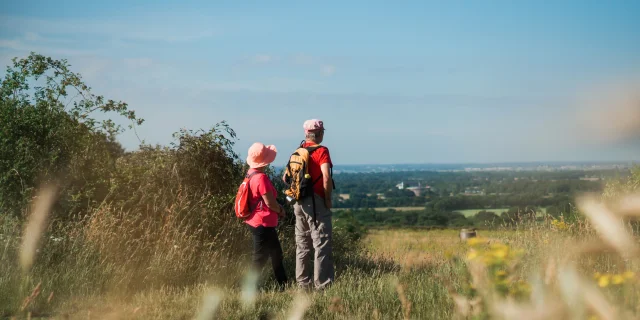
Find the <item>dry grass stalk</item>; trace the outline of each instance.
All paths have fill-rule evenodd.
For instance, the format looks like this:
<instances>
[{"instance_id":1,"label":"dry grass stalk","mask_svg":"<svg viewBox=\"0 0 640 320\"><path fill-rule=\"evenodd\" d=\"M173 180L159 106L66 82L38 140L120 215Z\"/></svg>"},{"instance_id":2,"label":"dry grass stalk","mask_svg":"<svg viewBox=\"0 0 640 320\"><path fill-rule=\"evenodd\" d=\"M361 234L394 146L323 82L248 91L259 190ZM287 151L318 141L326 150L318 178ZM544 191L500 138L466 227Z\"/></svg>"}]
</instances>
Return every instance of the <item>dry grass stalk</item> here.
<instances>
[{"instance_id":1,"label":"dry grass stalk","mask_svg":"<svg viewBox=\"0 0 640 320\"><path fill-rule=\"evenodd\" d=\"M553 281L555 278L557 274L557 264L555 260L550 258L545 269L545 277L544 281L545 285L550 285Z\"/></svg>"},{"instance_id":2,"label":"dry grass stalk","mask_svg":"<svg viewBox=\"0 0 640 320\"><path fill-rule=\"evenodd\" d=\"M620 316L616 310L606 298L602 292L591 283L580 276L577 270L572 266L568 265L563 267L559 274L560 288L563 295L564 301L573 315L573 319L584 319L586 315L586 311L590 310L598 315L599 319L613 320L614 319L620 319Z\"/></svg>"},{"instance_id":3,"label":"dry grass stalk","mask_svg":"<svg viewBox=\"0 0 640 320\"><path fill-rule=\"evenodd\" d=\"M623 214L627 216L640 217L640 194L633 195L628 195L622 198L620 202L619 209L621 214Z\"/></svg>"},{"instance_id":4,"label":"dry grass stalk","mask_svg":"<svg viewBox=\"0 0 640 320\"><path fill-rule=\"evenodd\" d=\"M476 316L482 313L482 301L480 297L475 298L470 300L458 294L456 294L450 291L450 295L454 301L455 309L457 317L462 319L466 319L471 316Z\"/></svg>"},{"instance_id":5,"label":"dry grass stalk","mask_svg":"<svg viewBox=\"0 0 640 320\"><path fill-rule=\"evenodd\" d=\"M198 320L207 320L215 318L215 314L222 300L222 294L216 290L209 290L203 297L202 304L199 312L196 318Z\"/></svg>"},{"instance_id":6,"label":"dry grass stalk","mask_svg":"<svg viewBox=\"0 0 640 320\"><path fill-rule=\"evenodd\" d=\"M410 319L411 309L411 303L407 298L405 293L404 286L401 284L397 284L396 287L402 306L404 318L406 320Z\"/></svg>"},{"instance_id":7,"label":"dry grass stalk","mask_svg":"<svg viewBox=\"0 0 640 320\"><path fill-rule=\"evenodd\" d=\"M38 297L41 291L41 282L39 282L33 290L30 296L26 297L21 307L21 311L22 311L26 310L29 305Z\"/></svg>"},{"instance_id":8,"label":"dry grass stalk","mask_svg":"<svg viewBox=\"0 0 640 320\"><path fill-rule=\"evenodd\" d=\"M584 295L587 306L598 315L599 319L608 320L620 319L619 315L615 308L609 303L603 293L594 286L583 279L580 279L580 286Z\"/></svg>"},{"instance_id":9,"label":"dry grass stalk","mask_svg":"<svg viewBox=\"0 0 640 320\"><path fill-rule=\"evenodd\" d=\"M338 297L333 297L329 306L329 311L336 313L342 313L345 311L342 303L342 299Z\"/></svg>"},{"instance_id":10,"label":"dry grass stalk","mask_svg":"<svg viewBox=\"0 0 640 320\"><path fill-rule=\"evenodd\" d=\"M39 192L33 205L29 219L24 231L23 240L20 251L20 262L23 270L29 270L33 264L40 240L46 227L47 219L56 196L57 187L53 185L49 185L42 188Z\"/></svg>"},{"instance_id":11,"label":"dry grass stalk","mask_svg":"<svg viewBox=\"0 0 640 320\"><path fill-rule=\"evenodd\" d=\"M488 280L486 269L484 265L475 261L469 261L468 267L472 279L472 283L480 295L485 301L489 302L496 294L492 289L489 278Z\"/></svg>"},{"instance_id":12,"label":"dry grass stalk","mask_svg":"<svg viewBox=\"0 0 640 320\"><path fill-rule=\"evenodd\" d=\"M494 315L500 318L505 319L532 320L562 319L566 319L566 315L563 306L557 303L547 304L543 306L535 306L528 304L518 304L513 301L500 301L493 304Z\"/></svg>"},{"instance_id":13,"label":"dry grass stalk","mask_svg":"<svg viewBox=\"0 0 640 320\"><path fill-rule=\"evenodd\" d=\"M307 309L311 304L310 299L306 295L302 294L298 294L294 300L292 307L287 318L287 319L292 320L302 320Z\"/></svg>"},{"instance_id":14,"label":"dry grass stalk","mask_svg":"<svg viewBox=\"0 0 640 320\"><path fill-rule=\"evenodd\" d=\"M247 309L253 306L257 297L258 288L259 274L255 270L251 269L245 276L242 287L241 294L241 299L243 306L243 308Z\"/></svg>"},{"instance_id":15,"label":"dry grass stalk","mask_svg":"<svg viewBox=\"0 0 640 320\"><path fill-rule=\"evenodd\" d=\"M374 308L373 312L372 317L374 320L378 320L381 319L380 313L378 309L376 308Z\"/></svg>"},{"instance_id":16,"label":"dry grass stalk","mask_svg":"<svg viewBox=\"0 0 640 320\"><path fill-rule=\"evenodd\" d=\"M638 255L639 251L632 236L626 230L621 221L621 218L611 211L601 202L592 197L584 197L578 201L578 205L590 221L603 240L609 244L619 252L619 254L626 258L634 257Z\"/></svg>"}]
</instances>

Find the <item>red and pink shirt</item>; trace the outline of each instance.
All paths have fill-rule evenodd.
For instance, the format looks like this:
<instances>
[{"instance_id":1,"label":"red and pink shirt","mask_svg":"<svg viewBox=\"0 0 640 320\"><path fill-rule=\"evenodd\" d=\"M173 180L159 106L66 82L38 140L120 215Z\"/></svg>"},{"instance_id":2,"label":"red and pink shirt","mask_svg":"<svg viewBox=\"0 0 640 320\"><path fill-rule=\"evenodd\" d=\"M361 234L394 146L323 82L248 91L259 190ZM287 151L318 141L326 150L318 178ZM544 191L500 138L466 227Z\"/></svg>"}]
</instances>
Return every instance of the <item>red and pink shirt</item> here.
<instances>
[{"instance_id":1,"label":"red and pink shirt","mask_svg":"<svg viewBox=\"0 0 640 320\"><path fill-rule=\"evenodd\" d=\"M324 185L322 179L323 173L322 175L321 166L323 164L328 163L332 166L332 161L328 149L325 147L320 147L312 153L310 158L308 170L312 180L312 182L316 182L313 187L314 190L317 195L324 199L325 197L325 192ZM307 147L315 145L315 143L306 141L301 147Z\"/></svg>"},{"instance_id":2,"label":"red and pink shirt","mask_svg":"<svg viewBox=\"0 0 640 320\"><path fill-rule=\"evenodd\" d=\"M268 208L262 197L262 196L268 192L272 193L273 197L277 198L277 191L266 174L262 173L254 174L249 181L249 200L250 208L255 208L249 218L244 222L253 227L257 227L261 226L268 227L276 227L278 223L278 213ZM250 169L247 174L251 174L258 170Z\"/></svg>"}]
</instances>

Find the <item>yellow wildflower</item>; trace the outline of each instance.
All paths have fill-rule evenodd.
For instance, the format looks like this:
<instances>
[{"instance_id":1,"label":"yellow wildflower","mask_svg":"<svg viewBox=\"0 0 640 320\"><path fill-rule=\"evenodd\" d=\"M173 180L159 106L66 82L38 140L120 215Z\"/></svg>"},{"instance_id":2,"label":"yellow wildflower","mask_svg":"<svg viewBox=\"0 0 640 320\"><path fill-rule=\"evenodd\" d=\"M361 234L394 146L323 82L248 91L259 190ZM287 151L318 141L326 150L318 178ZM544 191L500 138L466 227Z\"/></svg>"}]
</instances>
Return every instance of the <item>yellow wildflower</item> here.
<instances>
[{"instance_id":1,"label":"yellow wildflower","mask_svg":"<svg viewBox=\"0 0 640 320\"><path fill-rule=\"evenodd\" d=\"M559 230L564 230L568 228L568 224L564 221L559 220L555 219L551 221L552 226Z\"/></svg>"},{"instance_id":2,"label":"yellow wildflower","mask_svg":"<svg viewBox=\"0 0 640 320\"><path fill-rule=\"evenodd\" d=\"M510 248L506 245L501 243L495 243L491 245L491 249L494 250L507 250Z\"/></svg>"},{"instance_id":3,"label":"yellow wildflower","mask_svg":"<svg viewBox=\"0 0 640 320\"><path fill-rule=\"evenodd\" d=\"M612 283L616 285L622 284L624 281L625 280L622 275L617 275L617 274L612 276Z\"/></svg>"},{"instance_id":4,"label":"yellow wildflower","mask_svg":"<svg viewBox=\"0 0 640 320\"><path fill-rule=\"evenodd\" d=\"M609 286L611 278L610 275L602 275L598 280L598 285L603 288Z\"/></svg>"},{"instance_id":5,"label":"yellow wildflower","mask_svg":"<svg viewBox=\"0 0 640 320\"><path fill-rule=\"evenodd\" d=\"M488 240L480 237L475 237L467 240L467 244L471 246L475 246L483 244L485 244L489 241Z\"/></svg>"},{"instance_id":6,"label":"yellow wildflower","mask_svg":"<svg viewBox=\"0 0 640 320\"><path fill-rule=\"evenodd\" d=\"M600 272L595 272L597 273L594 273L593 277L595 278L593 279L597 279L596 280L600 278L602 275Z\"/></svg>"},{"instance_id":7,"label":"yellow wildflower","mask_svg":"<svg viewBox=\"0 0 640 320\"><path fill-rule=\"evenodd\" d=\"M498 249L493 251L493 256L499 259L504 259L507 255L507 250L503 249Z\"/></svg>"},{"instance_id":8,"label":"yellow wildflower","mask_svg":"<svg viewBox=\"0 0 640 320\"><path fill-rule=\"evenodd\" d=\"M483 259L484 264L489 265L490 265L494 264L495 260L491 255L485 255L484 254Z\"/></svg>"},{"instance_id":9,"label":"yellow wildflower","mask_svg":"<svg viewBox=\"0 0 640 320\"><path fill-rule=\"evenodd\" d=\"M631 279L635 278L635 273L630 271L627 271L622 274L622 276L626 279Z\"/></svg>"},{"instance_id":10,"label":"yellow wildflower","mask_svg":"<svg viewBox=\"0 0 640 320\"><path fill-rule=\"evenodd\" d=\"M495 275L499 277L506 276L506 271L502 270L497 270L499 271L496 271Z\"/></svg>"},{"instance_id":11,"label":"yellow wildflower","mask_svg":"<svg viewBox=\"0 0 640 320\"><path fill-rule=\"evenodd\" d=\"M467 259L470 260L472 260L478 257L478 255L477 251L473 250L471 250L467 255Z\"/></svg>"}]
</instances>

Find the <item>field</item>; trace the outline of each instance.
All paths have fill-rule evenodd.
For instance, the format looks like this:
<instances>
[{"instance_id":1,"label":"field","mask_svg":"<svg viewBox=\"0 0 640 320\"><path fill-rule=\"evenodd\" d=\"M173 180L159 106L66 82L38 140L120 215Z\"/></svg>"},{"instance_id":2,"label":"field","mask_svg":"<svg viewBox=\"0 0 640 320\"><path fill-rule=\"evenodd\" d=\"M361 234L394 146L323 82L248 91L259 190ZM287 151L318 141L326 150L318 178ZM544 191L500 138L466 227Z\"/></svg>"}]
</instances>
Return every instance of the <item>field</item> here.
<instances>
[{"instance_id":1,"label":"field","mask_svg":"<svg viewBox=\"0 0 640 320\"><path fill-rule=\"evenodd\" d=\"M495 209L475 209L455 210L455 212L461 213L466 217L470 217L475 216L478 212L482 211L486 211L493 212L498 215L509 210L509 208L497 208ZM374 209L379 212L385 212L391 209L397 211L405 212L410 211L420 211L424 210L424 207L379 207ZM546 213L546 208L538 208L539 212L543 214ZM345 208L338 208L333 211L337 211L350 210Z\"/></svg>"},{"instance_id":2,"label":"field","mask_svg":"<svg viewBox=\"0 0 640 320\"><path fill-rule=\"evenodd\" d=\"M424 210L424 207L379 207L373 209L380 212L384 212L391 209L393 210L400 211L419 211ZM340 211L351 210L348 208L335 208L332 210L336 211Z\"/></svg>"},{"instance_id":3,"label":"field","mask_svg":"<svg viewBox=\"0 0 640 320\"><path fill-rule=\"evenodd\" d=\"M380 208L375 208L376 211L382 212L386 211L390 209L398 211L419 211L424 210L424 207L378 207Z\"/></svg>"},{"instance_id":4,"label":"field","mask_svg":"<svg viewBox=\"0 0 640 320\"><path fill-rule=\"evenodd\" d=\"M339 273L337 283L325 292L306 295L292 287L282 294L271 290L257 294L249 307L243 308L246 293L234 286L217 285L216 281L183 288L162 288L150 289L131 295L122 295L116 291L98 296L73 296L54 304L51 313L66 315L73 319L149 319L190 319L203 309L203 303L208 299L220 303L216 314L221 318L232 319L255 318L268 315L278 319L290 318L296 307L306 309L307 318L323 319L376 318L382 319L395 318L403 319L405 314L416 319L449 319L453 316L454 308L447 289L448 285L461 286L464 280L463 269L451 262L447 255L453 253L464 254L467 245L460 241L454 230L436 231L396 230L380 231L372 230L363 242L373 264L367 266L354 263ZM518 239L520 232L490 232L485 236ZM42 292L43 297L50 292ZM290 277L292 271L289 263Z\"/></svg>"},{"instance_id":5,"label":"field","mask_svg":"<svg viewBox=\"0 0 640 320\"><path fill-rule=\"evenodd\" d=\"M508 230L480 231L479 238L473 242L461 241L456 230L370 230L363 241L361 252L366 253L366 258L346 257L339 264L337 282L324 292L306 293L292 287L281 293L266 287L258 292L246 288L247 275L240 276L245 285L234 284L229 278L239 277L233 272L209 277L208 281L186 286L162 286L126 293L113 288L97 294L65 294L58 298L50 288L31 295L35 301L34 316L61 316L72 319L208 319L212 317L228 319L363 319L448 319L475 313L489 317L513 319L521 312L532 312L529 296L544 307L537 312L563 312L555 315L556 320L580 310L558 302L562 301L562 290L574 290L569 294L581 297L580 286L596 297L584 296L585 315L600 314L604 320L615 313L609 301L632 313L640 311L638 301L640 291L635 284L636 263L625 263L610 252L601 257L592 252L580 257L580 243L588 238L595 242L598 238L591 228L579 222L548 221ZM0 299L5 315L10 315L16 306L11 304L23 301L3 290ZM573 248L572 263L564 267L566 248ZM568 276L574 283L568 288L561 286ZM287 261L288 275L293 276L291 257ZM49 274L49 277L74 277L68 274ZM30 288L22 291L22 296L29 296ZM572 269L573 263L579 263L578 269Z\"/></svg>"},{"instance_id":6,"label":"field","mask_svg":"<svg viewBox=\"0 0 640 320\"><path fill-rule=\"evenodd\" d=\"M456 210L456 212L460 212L461 213L467 217L471 217L475 215L479 212L481 211L485 211L492 212L498 215L509 210L509 208L497 208L495 209L474 209L460 210ZM542 216L542 215L546 214L546 208L538 208L538 213L537 211L538 216Z\"/></svg>"},{"instance_id":7,"label":"field","mask_svg":"<svg viewBox=\"0 0 640 320\"><path fill-rule=\"evenodd\" d=\"M479 212L484 210L489 212L493 212L498 215L509 210L509 208L498 208L496 209L474 209L460 210L456 210L456 212L460 212L461 213L466 217L471 217L475 215Z\"/></svg>"}]
</instances>

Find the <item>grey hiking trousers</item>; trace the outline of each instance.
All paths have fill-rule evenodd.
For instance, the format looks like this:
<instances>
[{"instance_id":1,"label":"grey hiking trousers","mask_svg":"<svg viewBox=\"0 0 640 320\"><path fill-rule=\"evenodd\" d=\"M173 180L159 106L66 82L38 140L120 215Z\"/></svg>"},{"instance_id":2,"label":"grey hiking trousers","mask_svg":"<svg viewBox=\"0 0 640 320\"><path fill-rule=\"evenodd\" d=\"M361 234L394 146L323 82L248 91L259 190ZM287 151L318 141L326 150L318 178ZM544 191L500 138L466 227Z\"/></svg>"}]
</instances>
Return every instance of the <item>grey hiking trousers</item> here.
<instances>
[{"instance_id":1,"label":"grey hiking trousers","mask_svg":"<svg viewBox=\"0 0 640 320\"><path fill-rule=\"evenodd\" d=\"M315 252L313 264L313 284L316 289L323 289L333 283L335 279L332 250L332 213L326 206L324 200L320 197L314 194L317 219L317 226L314 222L313 202L311 197L307 197L300 200L294 204L294 211L296 219L295 231L296 247L296 280L299 286L308 288L312 286L311 279L311 249L313 248Z\"/></svg>"}]
</instances>

